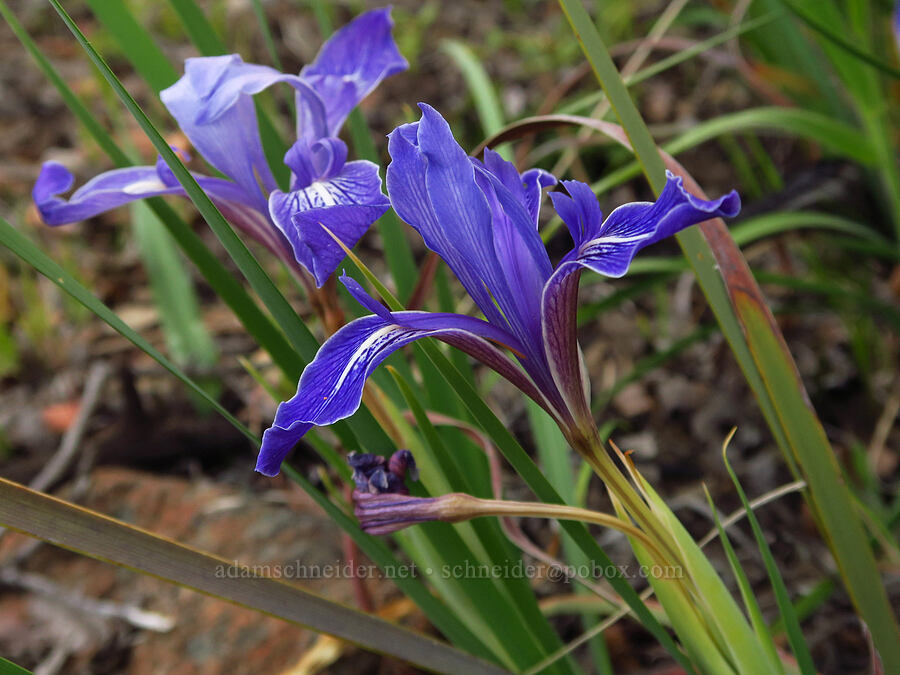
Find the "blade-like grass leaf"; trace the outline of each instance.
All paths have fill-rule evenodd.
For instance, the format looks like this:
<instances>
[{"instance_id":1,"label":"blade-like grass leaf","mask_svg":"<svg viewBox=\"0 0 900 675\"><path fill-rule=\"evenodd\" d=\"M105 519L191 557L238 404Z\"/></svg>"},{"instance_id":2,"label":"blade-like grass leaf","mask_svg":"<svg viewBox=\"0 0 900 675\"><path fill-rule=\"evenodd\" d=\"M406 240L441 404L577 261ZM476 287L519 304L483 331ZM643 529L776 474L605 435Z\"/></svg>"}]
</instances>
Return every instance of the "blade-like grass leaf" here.
<instances>
[{"instance_id":1,"label":"blade-like grass leaf","mask_svg":"<svg viewBox=\"0 0 900 675\"><path fill-rule=\"evenodd\" d=\"M32 672L4 658L0 657L0 674L5 675L32 675Z\"/></svg>"},{"instance_id":2,"label":"blade-like grass leaf","mask_svg":"<svg viewBox=\"0 0 900 675\"><path fill-rule=\"evenodd\" d=\"M253 443L258 444L258 438L225 409L200 386L188 377L174 364L131 328L117 315L91 293L59 265L45 254L34 244L0 217L0 242L100 318L116 331L154 359L164 368L185 384L191 390L205 400Z\"/></svg>"},{"instance_id":3,"label":"blade-like grass leaf","mask_svg":"<svg viewBox=\"0 0 900 675\"><path fill-rule=\"evenodd\" d=\"M478 637L450 611L432 595L428 591L418 578L402 573L403 566L390 550L384 541L363 532L355 521L331 502L298 471L286 463L282 468L285 474L309 494L331 519L347 533L361 550L390 576L393 569L393 580L402 591L425 612L431 622L450 640L471 653L488 659L495 658L484 644L480 636Z\"/></svg>"},{"instance_id":4,"label":"blade-like grass leaf","mask_svg":"<svg viewBox=\"0 0 900 675\"><path fill-rule=\"evenodd\" d=\"M157 92L173 84L178 78L178 73L156 44L152 38L130 11L126 2L108 2L104 0L86 0L92 12L114 37L130 62L143 79Z\"/></svg>"},{"instance_id":5,"label":"blade-like grass leaf","mask_svg":"<svg viewBox=\"0 0 900 675\"><path fill-rule=\"evenodd\" d=\"M562 645L541 613L526 579L516 579L515 575L505 574L492 575L488 580L501 591L504 602L500 603L508 614L496 618L511 625L518 638L513 638L513 645L518 641L520 651L530 653L518 655L524 658L524 665L530 665ZM415 418L417 425L425 439L429 460L436 460L444 474L453 477L455 485L465 484L466 468L453 464L454 456L443 443L408 382L398 372L391 370ZM466 541L474 540L470 551L483 550L482 561L487 565L496 565L499 570L519 557L509 545L497 545L505 539L490 522L482 519L476 519L457 528ZM543 649L543 653L525 646L525 642L533 642L535 647ZM487 602L489 596L485 595L478 602ZM472 562L477 564L478 558L473 556ZM484 590L472 589L483 594Z\"/></svg>"},{"instance_id":6,"label":"blade-like grass leaf","mask_svg":"<svg viewBox=\"0 0 900 675\"><path fill-rule=\"evenodd\" d=\"M679 233L678 240L695 273L700 285L788 463L808 481L811 497L851 598L870 629L888 672L900 671L900 629L882 584L873 582L880 578L874 556L837 468L834 454L807 396L785 342L751 274L722 221L711 221ZM660 194L665 182L666 163L627 90L594 25L580 0L559 0L620 122L627 140L655 193ZM700 196L699 187L685 175L687 188Z\"/></svg>"},{"instance_id":7,"label":"blade-like grass leaf","mask_svg":"<svg viewBox=\"0 0 900 675\"><path fill-rule=\"evenodd\" d=\"M146 574L349 641L373 651L390 655L436 672L504 673L502 669L424 635L418 634L381 619L349 608L306 591L295 585L261 576L250 567L238 566L235 574L224 573L235 566L234 562L192 549L144 530L32 490L0 478L0 521L3 525L87 556Z\"/></svg>"},{"instance_id":8,"label":"blade-like grass leaf","mask_svg":"<svg viewBox=\"0 0 900 675\"><path fill-rule=\"evenodd\" d=\"M174 361L182 366L189 364L202 370L207 369L215 363L217 354L216 346L203 323L198 299L189 276L179 257L175 242L161 225L156 216L144 202L134 202L130 208L136 238L148 275L155 302L164 330L169 351Z\"/></svg>"},{"instance_id":9,"label":"blade-like grass leaf","mask_svg":"<svg viewBox=\"0 0 900 675\"><path fill-rule=\"evenodd\" d=\"M778 663L779 659L774 643L766 625L746 572L742 568L725 529L722 525L716 507L708 490L704 484L704 489L706 496L722 546L730 565L733 575L737 581L743 602L759 641L766 653L770 662ZM810 675L804 671L803 675Z\"/></svg>"},{"instance_id":10,"label":"blade-like grass leaf","mask_svg":"<svg viewBox=\"0 0 900 675\"><path fill-rule=\"evenodd\" d=\"M567 451L567 444L560 430L546 412L528 398L526 402L528 418L541 466L545 471L548 479L567 504L575 505L576 501L576 487L571 453ZM613 673L613 668L603 634L591 639L590 644L595 667L598 673ZM562 545L566 561L577 569L588 569L591 561L565 531L562 535ZM582 620L584 629L589 629L597 624L596 615L585 613ZM595 597L588 588L579 587L576 591L579 595Z\"/></svg>"},{"instance_id":11,"label":"blade-like grass leaf","mask_svg":"<svg viewBox=\"0 0 900 675\"><path fill-rule=\"evenodd\" d=\"M744 508L759 550L761 554L774 591L784 627L799 667L803 675L813 675L817 672L807 645L802 633L796 611L790 600L786 587L761 527L739 480L727 458L727 439L722 450L723 460ZM727 540L723 535L723 543Z\"/></svg>"},{"instance_id":12,"label":"blade-like grass leaf","mask_svg":"<svg viewBox=\"0 0 900 675\"><path fill-rule=\"evenodd\" d=\"M487 73L484 67L469 46L456 40L445 40L440 47L449 56L462 74L473 100L478 118L485 136L496 134L504 125L504 116L499 99ZM512 158L508 147L501 145L494 149L508 160Z\"/></svg>"},{"instance_id":13,"label":"blade-like grass leaf","mask_svg":"<svg viewBox=\"0 0 900 675\"><path fill-rule=\"evenodd\" d=\"M666 71L734 38L769 25L785 13L780 10L773 10L753 19L741 23L707 39L699 42L641 69L632 75L625 78L626 85L630 87ZM591 109L605 97L604 92L601 91L586 95L571 103L566 104L557 109L560 114L582 114Z\"/></svg>"},{"instance_id":14,"label":"blade-like grass leaf","mask_svg":"<svg viewBox=\"0 0 900 675\"><path fill-rule=\"evenodd\" d=\"M206 17L199 5L193 0L169 0L169 3L175 11L191 41L201 53L208 56L226 53L224 44Z\"/></svg>"},{"instance_id":15,"label":"blade-like grass leaf","mask_svg":"<svg viewBox=\"0 0 900 675\"><path fill-rule=\"evenodd\" d=\"M810 497L820 516L847 589L858 608L867 616L870 611L885 623L869 626L875 640L888 638L896 629L892 610L887 602L868 539L852 506L853 502L822 427L805 400L792 394L798 389L796 368L755 300L737 290L734 294L736 308L748 333L750 347L761 363L763 378L810 488ZM774 562L763 547L765 542L753 515L749 511L749 518L777 594L785 593L778 605L783 613L791 610L782 581L780 587ZM892 671L889 665L896 656L894 648L878 645L888 673ZM747 501L727 461L726 465L743 500ZM785 616L788 633L792 630L789 617Z\"/></svg>"},{"instance_id":16,"label":"blade-like grass leaf","mask_svg":"<svg viewBox=\"0 0 900 675\"><path fill-rule=\"evenodd\" d=\"M273 65L279 70L284 70L278 54L277 49L262 6L261 0L252 0L252 5L254 13L266 46L267 52Z\"/></svg>"},{"instance_id":17,"label":"blade-like grass leaf","mask_svg":"<svg viewBox=\"0 0 900 675\"><path fill-rule=\"evenodd\" d=\"M781 4L787 8L795 16L810 28L860 61L895 79L900 79L900 70L851 42L837 32L832 30L827 24L819 19L800 4L790 0L780 0Z\"/></svg>"}]
</instances>

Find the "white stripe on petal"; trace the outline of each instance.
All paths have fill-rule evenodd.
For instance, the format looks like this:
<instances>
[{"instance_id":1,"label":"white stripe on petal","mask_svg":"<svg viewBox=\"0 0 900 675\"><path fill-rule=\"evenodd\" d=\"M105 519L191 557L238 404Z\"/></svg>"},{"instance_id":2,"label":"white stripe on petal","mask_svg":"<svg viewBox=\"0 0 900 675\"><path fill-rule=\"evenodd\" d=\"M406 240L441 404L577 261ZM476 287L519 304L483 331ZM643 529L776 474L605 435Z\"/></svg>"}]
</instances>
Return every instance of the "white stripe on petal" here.
<instances>
[{"instance_id":1,"label":"white stripe on petal","mask_svg":"<svg viewBox=\"0 0 900 675\"><path fill-rule=\"evenodd\" d=\"M148 192L153 192L167 189L171 186L168 186L158 179L147 179L132 183L123 187L122 192L129 194L142 194Z\"/></svg>"},{"instance_id":2,"label":"white stripe on petal","mask_svg":"<svg viewBox=\"0 0 900 675\"><path fill-rule=\"evenodd\" d=\"M309 187L315 191L323 202L323 206L332 206L338 203L337 201L332 193L319 181L314 181Z\"/></svg>"},{"instance_id":3,"label":"white stripe on petal","mask_svg":"<svg viewBox=\"0 0 900 675\"><path fill-rule=\"evenodd\" d=\"M588 242L588 245L619 244L617 243L631 243L638 242L649 237L651 233L643 233L638 235L628 237L608 236L600 237L593 239Z\"/></svg>"},{"instance_id":4,"label":"white stripe on petal","mask_svg":"<svg viewBox=\"0 0 900 675\"><path fill-rule=\"evenodd\" d=\"M394 334L407 332L409 330L397 325L388 325L375 331L362 342L348 361L340 376L332 388L331 392L327 397L323 397L323 402L336 394L342 387L346 379L352 375L361 364L365 368L370 360L370 352L377 352L388 338Z\"/></svg>"}]
</instances>

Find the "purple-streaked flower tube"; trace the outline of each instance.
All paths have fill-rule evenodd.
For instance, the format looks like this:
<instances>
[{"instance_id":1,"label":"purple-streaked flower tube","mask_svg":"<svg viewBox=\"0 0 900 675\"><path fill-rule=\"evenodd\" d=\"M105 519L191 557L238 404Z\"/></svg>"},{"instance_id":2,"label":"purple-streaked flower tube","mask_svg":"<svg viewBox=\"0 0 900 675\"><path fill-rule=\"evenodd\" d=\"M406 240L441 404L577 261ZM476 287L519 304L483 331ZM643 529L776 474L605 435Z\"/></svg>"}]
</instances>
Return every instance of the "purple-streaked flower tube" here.
<instances>
[{"instance_id":1,"label":"purple-streaked flower tube","mask_svg":"<svg viewBox=\"0 0 900 675\"><path fill-rule=\"evenodd\" d=\"M404 481L407 473L416 480L415 463L409 450L399 450L388 459L380 455L350 453L348 462L354 470L353 477L355 488L352 494L355 514L363 531L375 535L385 535L420 523L437 521L455 523L475 518L491 516L552 518L593 523L618 530L639 539L662 561L666 558L653 541L629 521L615 516L560 504L531 503L493 499L481 499L465 493L450 493L434 497L411 497Z\"/></svg>"}]
</instances>

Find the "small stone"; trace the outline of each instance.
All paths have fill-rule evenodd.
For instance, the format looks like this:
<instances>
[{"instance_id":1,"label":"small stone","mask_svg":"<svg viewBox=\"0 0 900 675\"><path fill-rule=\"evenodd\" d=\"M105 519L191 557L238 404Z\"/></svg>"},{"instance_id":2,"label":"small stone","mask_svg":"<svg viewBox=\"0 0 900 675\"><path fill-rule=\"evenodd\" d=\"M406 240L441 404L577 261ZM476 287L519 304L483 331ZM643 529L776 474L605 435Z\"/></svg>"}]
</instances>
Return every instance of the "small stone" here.
<instances>
[{"instance_id":1,"label":"small stone","mask_svg":"<svg viewBox=\"0 0 900 675\"><path fill-rule=\"evenodd\" d=\"M616 410L626 417L636 417L650 411L654 406L654 401L647 393L643 385L639 383L632 383L623 388L613 399L612 403Z\"/></svg>"}]
</instances>

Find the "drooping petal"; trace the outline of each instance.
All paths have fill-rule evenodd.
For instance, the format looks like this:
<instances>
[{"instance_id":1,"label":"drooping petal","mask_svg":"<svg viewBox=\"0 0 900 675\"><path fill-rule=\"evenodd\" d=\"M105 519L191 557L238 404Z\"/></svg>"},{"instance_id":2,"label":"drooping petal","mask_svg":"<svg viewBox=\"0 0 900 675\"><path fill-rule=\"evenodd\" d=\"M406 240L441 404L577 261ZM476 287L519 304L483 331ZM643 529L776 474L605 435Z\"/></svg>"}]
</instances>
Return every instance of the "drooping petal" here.
<instances>
[{"instance_id":1,"label":"drooping petal","mask_svg":"<svg viewBox=\"0 0 900 675\"><path fill-rule=\"evenodd\" d=\"M74 176L61 164L52 161L44 163L33 190L33 198L44 221L53 226L81 221L135 200L171 194L184 195L184 190L167 169L159 166L139 166L112 170L96 176L74 192L68 200L58 196L70 189L74 183ZM249 201L243 191L231 182L221 179L192 174L204 190L215 200L233 202L247 206Z\"/></svg>"},{"instance_id":2,"label":"drooping petal","mask_svg":"<svg viewBox=\"0 0 900 675\"><path fill-rule=\"evenodd\" d=\"M574 199L568 199L563 195L554 194L554 204L563 208L558 212L573 232L580 228L584 235L567 261L573 261L609 277L619 277L625 273L633 257L638 250L673 235L691 225L716 217L733 217L740 209L740 197L733 191L715 200L706 201L688 193L684 188L682 179L667 171L667 183L656 202L637 202L620 206L594 231L600 213L596 198L587 196L590 188L574 181L566 184L567 189L576 190Z\"/></svg>"},{"instance_id":3,"label":"drooping petal","mask_svg":"<svg viewBox=\"0 0 900 675\"><path fill-rule=\"evenodd\" d=\"M381 183L377 165L369 161L360 160L346 163L339 173L329 178L314 181L309 185L286 193L279 190L272 191L269 201L269 212L277 226L285 230L290 222L290 217L298 212L314 208L322 208L337 205L358 204L365 205L386 206L390 203L381 191Z\"/></svg>"},{"instance_id":4,"label":"drooping petal","mask_svg":"<svg viewBox=\"0 0 900 675\"><path fill-rule=\"evenodd\" d=\"M296 88L305 101L304 134L313 140L327 135L324 108L318 97L299 76L284 74L266 66L244 63L238 54L223 56L190 58L185 61L185 74L173 85L160 93L161 99L198 152L213 166L238 184L252 197L257 208L265 213L267 196L276 184L263 152L252 95L278 82L285 82Z\"/></svg>"},{"instance_id":5,"label":"drooping petal","mask_svg":"<svg viewBox=\"0 0 900 675\"><path fill-rule=\"evenodd\" d=\"M684 188L682 179L667 171L667 182L658 199L652 203L633 203L618 207L607 217L596 236L587 246L595 246L594 242L599 242L603 245L616 242L629 243L634 240L640 241L638 248L643 248L675 234L687 227L711 218L736 216L740 209L740 197L733 191L717 199L708 201L692 195ZM591 256L585 251L580 257L586 258Z\"/></svg>"},{"instance_id":6,"label":"drooping petal","mask_svg":"<svg viewBox=\"0 0 900 675\"><path fill-rule=\"evenodd\" d=\"M45 162L33 189L33 198L44 222L53 226L81 221L139 199L167 195L187 196L185 192L161 158L155 167L143 166L118 169L100 174L75 191L68 200L58 196L72 188L74 177L64 166L55 162ZM249 198L239 186L227 180L192 173L192 175L229 222L267 246L275 254L285 259L288 249L287 243L262 214L257 211Z\"/></svg>"},{"instance_id":7,"label":"drooping petal","mask_svg":"<svg viewBox=\"0 0 900 675\"><path fill-rule=\"evenodd\" d=\"M264 432L255 470L264 475L272 477L278 475L282 462L305 434L315 425L298 421L284 423L284 426L279 426L278 417L271 427ZM286 403L279 404L279 413Z\"/></svg>"},{"instance_id":8,"label":"drooping petal","mask_svg":"<svg viewBox=\"0 0 900 675\"><path fill-rule=\"evenodd\" d=\"M638 250L699 222L717 217L732 217L740 210L740 199L734 191L716 200L706 201L692 195L684 189L681 178L668 173L668 182L655 203L633 203L618 207L599 227L600 213L599 206L588 186L575 182L563 183L573 197L552 193L554 205L569 228L578 245L560 264L544 288L541 308L544 346L554 379L562 392L568 408L581 420L590 419L585 392L585 379L577 344L576 321L578 282L581 270L587 268L611 277L623 276Z\"/></svg>"},{"instance_id":9,"label":"drooping petal","mask_svg":"<svg viewBox=\"0 0 900 675\"><path fill-rule=\"evenodd\" d=\"M461 328L468 325L472 332L484 340L472 340L466 335L445 334L437 337L443 341L455 346L494 370L534 400L553 416L551 403L546 392L540 391L536 384L541 382L539 378L532 379L505 353L494 345L499 345L511 351L521 358L528 351L528 347L512 334L503 329L475 318L451 314L412 312L392 312L365 291L359 283L350 277L343 275L340 280L357 302L386 321L413 328L429 330L443 327L449 320Z\"/></svg>"},{"instance_id":10,"label":"drooping petal","mask_svg":"<svg viewBox=\"0 0 900 675\"><path fill-rule=\"evenodd\" d=\"M314 277L318 287L322 286L345 258L345 252L324 227L337 237L347 248L352 249L373 223L387 211L389 205L386 201L379 205L337 205L321 208L315 208L294 213L291 217L291 226L284 231L293 248L295 257Z\"/></svg>"},{"instance_id":11,"label":"drooping petal","mask_svg":"<svg viewBox=\"0 0 900 675\"><path fill-rule=\"evenodd\" d=\"M434 337L445 341L475 356L507 377L515 378L513 371L518 372L518 379L528 394L546 406L541 396L527 378L490 340L515 343L515 338L481 320L460 315L405 311L392 313L393 323L378 315L366 316L347 324L324 343L315 358L305 369L294 398L279 405L272 428L265 432L256 470L267 475L275 475L286 455L312 425L327 425L351 415L359 408L365 382L374 369L393 352L411 342L426 337Z\"/></svg>"},{"instance_id":12,"label":"drooping petal","mask_svg":"<svg viewBox=\"0 0 900 675\"><path fill-rule=\"evenodd\" d=\"M327 114L327 135L335 136L351 110L385 78L408 68L408 64L399 52L391 34L392 21L389 7L365 12L335 33L322 47L315 61L303 68L300 76L311 85L325 103Z\"/></svg>"},{"instance_id":13,"label":"drooping petal","mask_svg":"<svg viewBox=\"0 0 900 675\"><path fill-rule=\"evenodd\" d=\"M71 189L74 183L74 176L61 164L52 161L44 163L32 192L33 199L44 222L49 225L54 226L81 221L130 202L147 197L175 193L177 189L167 186L160 180L155 167L146 166L118 169L98 175L80 188L67 200L59 196Z\"/></svg>"},{"instance_id":14,"label":"drooping petal","mask_svg":"<svg viewBox=\"0 0 900 675\"><path fill-rule=\"evenodd\" d=\"M377 165L366 161L347 162L337 174L327 179L314 181L308 186L286 193L279 190L273 191L269 199L269 212L273 221L291 244L296 260L311 272L320 287L344 258L344 252L322 225L339 237L348 248L352 248L371 226L389 207L389 200L381 193L381 183Z\"/></svg>"}]
</instances>

